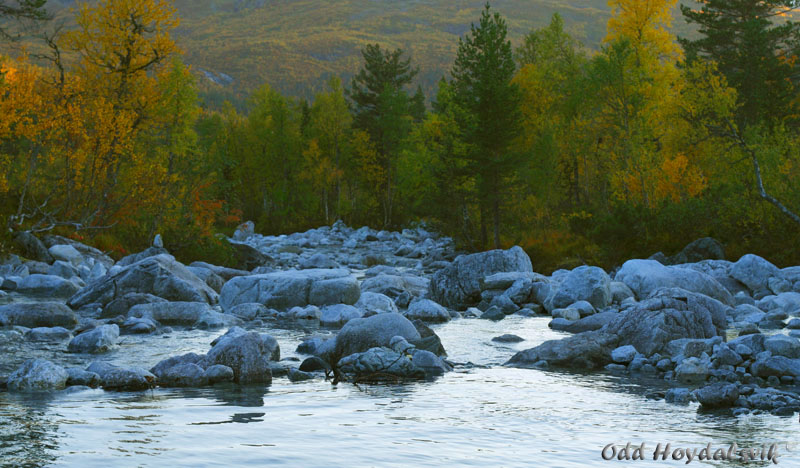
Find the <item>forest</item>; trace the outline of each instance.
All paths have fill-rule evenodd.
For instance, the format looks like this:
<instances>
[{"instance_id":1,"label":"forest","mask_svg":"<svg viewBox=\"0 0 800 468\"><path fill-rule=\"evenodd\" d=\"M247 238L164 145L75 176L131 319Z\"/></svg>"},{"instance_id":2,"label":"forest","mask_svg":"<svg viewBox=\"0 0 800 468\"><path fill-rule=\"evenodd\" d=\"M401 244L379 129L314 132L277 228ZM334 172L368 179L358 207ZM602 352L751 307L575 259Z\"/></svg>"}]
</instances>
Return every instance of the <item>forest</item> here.
<instances>
[{"instance_id":1,"label":"forest","mask_svg":"<svg viewBox=\"0 0 800 468\"><path fill-rule=\"evenodd\" d=\"M409 52L377 43L365 45L351 79L332 76L326 88L311 99L283 94L268 82L254 88L242 109L230 103L209 107L199 97L197 80L175 42L181 18L168 0L103 0L75 9L74 26L40 34L41 45L30 53L0 58L0 251L14 251L17 232L52 232L78 239L119 256L145 248L160 233L167 248L185 262L202 257L224 263L232 256L220 233L230 234L237 224L249 219L265 234L294 232L342 220L349 225L391 229L422 223L457 240L459 247L470 252L519 244L528 252L538 272L590 263L610 268L630 258L645 258L658 251L671 255L696 238L711 236L724 243L729 259L755 252L782 266L800 263L800 62L800 24L792 22L793 0L707 0L698 8L678 4L678 0L609 0L610 17L602 43L588 46L567 31L557 12L547 26L532 30L513 48L503 11L488 4L456 43L456 57L429 97L417 79L423 71ZM0 41L16 41L17 23L46 29L45 0L0 2ZM688 24L697 34L681 37Z\"/></svg>"}]
</instances>

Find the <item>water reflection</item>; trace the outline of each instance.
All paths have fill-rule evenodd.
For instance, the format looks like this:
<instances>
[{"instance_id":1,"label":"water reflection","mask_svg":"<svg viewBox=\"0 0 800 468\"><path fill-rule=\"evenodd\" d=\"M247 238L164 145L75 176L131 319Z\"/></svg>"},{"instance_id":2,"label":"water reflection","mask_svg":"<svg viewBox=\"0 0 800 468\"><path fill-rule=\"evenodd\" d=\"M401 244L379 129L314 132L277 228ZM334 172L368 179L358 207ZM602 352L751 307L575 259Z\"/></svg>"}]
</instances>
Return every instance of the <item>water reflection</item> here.
<instances>
[{"instance_id":1,"label":"water reflection","mask_svg":"<svg viewBox=\"0 0 800 468\"><path fill-rule=\"evenodd\" d=\"M59 426L48 413L50 409L49 405L54 396L46 394L15 395L0 392L0 465L10 467L26 466L35 467L44 466L57 459L57 451L59 447Z\"/></svg>"}]
</instances>

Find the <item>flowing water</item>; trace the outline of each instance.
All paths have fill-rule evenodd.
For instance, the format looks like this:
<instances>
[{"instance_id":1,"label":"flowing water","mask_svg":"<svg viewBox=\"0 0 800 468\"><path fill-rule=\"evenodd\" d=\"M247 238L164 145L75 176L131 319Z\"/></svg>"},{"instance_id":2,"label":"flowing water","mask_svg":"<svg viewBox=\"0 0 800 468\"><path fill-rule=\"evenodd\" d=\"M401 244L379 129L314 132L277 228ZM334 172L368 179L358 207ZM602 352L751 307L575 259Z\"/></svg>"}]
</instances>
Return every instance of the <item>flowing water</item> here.
<instances>
[{"instance_id":1,"label":"flowing water","mask_svg":"<svg viewBox=\"0 0 800 468\"><path fill-rule=\"evenodd\" d=\"M292 384L285 377L275 378L270 387L217 386L212 388L121 393L98 390L68 391L38 396L0 392L0 466L134 467L273 466L309 467L434 466L583 467L628 464L635 466L685 466L686 460L652 461L652 453L658 443L699 450L711 442L715 450L735 442L741 447L779 444L779 466L800 466L800 448L791 451L800 440L797 419L762 414L734 417L726 414L698 412L697 404L675 405L647 396L666 389L663 381L635 381L600 373L593 375L505 368L500 365L515 352L563 335L549 330L546 318L510 317L500 322L464 318L434 327L452 359L462 364L453 372L432 381L395 385L333 385L321 379ZM102 358L111 362L148 368L163 358L187 352L205 352L217 332L179 331L160 337L125 337L120 349ZM0 370L6 373L26 357L44 357L65 365L76 359L55 348L27 348L24 342L0 345ZM645 461L603 461L600 454L606 444L645 443ZM313 327L287 329L261 328L277 337L284 357L293 357L295 347L309 334L321 332ZM512 345L493 343L490 338L505 333L515 333L527 341ZM764 463L709 462L721 466L768 466Z\"/></svg>"}]
</instances>

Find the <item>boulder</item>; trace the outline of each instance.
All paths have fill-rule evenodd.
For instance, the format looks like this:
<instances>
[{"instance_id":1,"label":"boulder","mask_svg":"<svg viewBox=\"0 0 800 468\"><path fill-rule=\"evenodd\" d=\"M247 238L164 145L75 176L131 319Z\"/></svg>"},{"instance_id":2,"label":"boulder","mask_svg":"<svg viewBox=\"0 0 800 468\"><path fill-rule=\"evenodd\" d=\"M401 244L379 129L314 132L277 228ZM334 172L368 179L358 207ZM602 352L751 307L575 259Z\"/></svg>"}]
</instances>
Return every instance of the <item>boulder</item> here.
<instances>
[{"instance_id":1,"label":"boulder","mask_svg":"<svg viewBox=\"0 0 800 468\"><path fill-rule=\"evenodd\" d=\"M101 385L102 383L100 376L96 373L77 368L68 368L67 371L69 377L67 381L67 386L82 386L95 388Z\"/></svg>"},{"instance_id":2,"label":"boulder","mask_svg":"<svg viewBox=\"0 0 800 468\"><path fill-rule=\"evenodd\" d=\"M615 280L625 283L635 294L639 300L649 297L654 291L663 288L678 288L710 297L727 305L733 305L734 301L731 293L712 277L702 272L687 268L679 267L668 267L652 260L629 260L623 264L622 268L616 273Z\"/></svg>"},{"instance_id":3,"label":"boulder","mask_svg":"<svg viewBox=\"0 0 800 468\"><path fill-rule=\"evenodd\" d=\"M362 292L358 301L356 302L355 307L361 309L366 317L384 313L399 313L398 309L394 301L386 295L373 292Z\"/></svg>"},{"instance_id":4,"label":"boulder","mask_svg":"<svg viewBox=\"0 0 800 468\"><path fill-rule=\"evenodd\" d=\"M124 257L117 262L115 266L119 268L123 268L132 265L141 261L145 259L161 255L169 255L169 253L166 249L157 247L150 247L143 251L129 255Z\"/></svg>"},{"instance_id":5,"label":"boulder","mask_svg":"<svg viewBox=\"0 0 800 468\"><path fill-rule=\"evenodd\" d=\"M25 334L26 340L34 342L57 342L66 340L72 338L70 331L62 327L38 327L30 330Z\"/></svg>"},{"instance_id":6,"label":"boulder","mask_svg":"<svg viewBox=\"0 0 800 468\"><path fill-rule=\"evenodd\" d=\"M382 274L366 279L361 283L361 292L371 292L383 294L391 298L396 298L402 294L406 293L414 297L422 297L427 293L429 286L429 281L425 278L409 275L405 276Z\"/></svg>"},{"instance_id":7,"label":"boulder","mask_svg":"<svg viewBox=\"0 0 800 468\"><path fill-rule=\"evenodd\" d=\"M230 314L221 313L214 310L209 310L202 313L193 326L195 328L207 330L211 330L231 327L243 325L244 322L238 317Z\"/></svg>"},{"instance_id":8,"label":"boulder","mask_svg":"<svg viewBox=\"0 0 800 468\"><path fill-rule=\"evenodd\" d=\"M585 332L559 340L547 341L537 347L518 353L505 364L518 367L535 367L541 360L560 367L587 368L599 368L611 363L611 351L620 346L631 345L646 357L663 352L671 341L682 338L710 338L723 334L726 328L725 306L712 298L678 289L657 290L656 295L614 316L607 325L598 330Z\"/></svg>"},{"instance_id":9,"label":"boulder","mask_svg":"<svg viewBox=\"0 0 800 468\"><path fill-rule=\"evenodd\" d=\"M244 241L251 236L255 235L255 224L251 221L246 221L238 226L235 231L233 235L233 239L239 241Z\"/></svg>"},{"instance_id":10,"label":"boulder","mask_svg":"<svg viewBox=\"0 0 800 468\"><path fill-rule=\"evenodd\" d=\"M430 283L429 294L431 299L447 307L455 309L462 309L476 304L480 300L481 282L487 277L496 273L507 272L525 272L532 273L532 265L530 259L523 249L517 246L507 250L497 250L486 252L459 256L447 267L435 273Z\"/></svg>"},{"instance_id":11,"label":"boulder","mask_svg":"<svg viewBox=\"0 0 800 468\"><path fill-rule=\"evenodd\" d=\"M74 266L80 265L84 259L80 252L72 246L63 244L59 245L54 245L47 250L55 260L66 262Z\"/></svg>"},{"instance_id":12,"label":"boulder","mask_svg":"<svg viewBox=\"0 0 800 468\"><path fill-rule=\"evenodd\" d=\"M21 326L29 328L46 327L64 327L70 329L74 328L78 323L78 317L70 308L61 303L55 302L37 302L35 303L14 303L3 306L0 306L0 325L13 326Z\"/></svg>"},{"instance_id":13,"label":"boulder","mask_svg":"<svg viewBox=\"0 0 800 468\"><path fill-rule=\"evenodd\" d=\"M344 304L337 304L323 307L321 311L320 324L327 327L340 327L344 325L352 319L361 318L363 314L362 310L356 307Z\"/></svg>"},{"instance_id":14,"label":"boulder","mask_svg":"<svg viewBox=\"0 0 800 468\"><path fill-rule=\"evenodd\" d=\"M125 320L122 325L123 332L127 334L149 334L155 332L158 327L157 323L153 320L148 318L140 318L130 317Z\"/></svg>"},{"instance_id":15,"label":"boulder","mask_svg":"<svg viewBox=\"0 0 800 468\"><path fill-rule=\"evenodd\" d=\"M436 323L441 322L446 322L450 320L450 315L445 308L435 302L428 299L418 299L411 303L407 311L404 312L404 315L411 320L417 319L426 322L432 322Z\"/></svg>"},{"instance_id":16,"label":"boulder","mask_svg":"<svg viewBox=\"0 0 800 468\"><path fill-rule=\"evenodd\" d=\"M68 346L68 352L73 353L104 353L109 351L116 347L119 336L119 327L115 324L109 325L102 325L89 331L79 334L71 340Z\"/></svg>"},{"instance_id":17,"label":"boulder","mask_svg":"<svg viewBox=\"0 0 800 468\"><path fill-rule=\"evenodd\" d=\"M411 342L417 341L422 338L414 324L405 317L399 314L390 313L376 315L371 317L351 320L344 326L335 340L331 356L328 362L337 362L342 357L357 353L363 352L375 347L385 347L389 345L393 337L400 336ZM319 356L324 358L327 356Z\"/></svg>"},{"instance_id":18,"label":"boulder","mask_svg":"<svg viewBox=\"0 0 800 468\"><path fill-rule=\"evenodd\" d=\"M272 258L244 242L239 242L229 239L229 242L232 248L237 261L238 268L246 270L252 270L255 268L266 265L274 260Z\"/></svg>"},{"instance_id":19,"label":"boulder","mask_svg":"<svg viewBox=\"0 0 800 468\"><path fill-rule=\"evenodd\" d=\"M545 306L550 310L567 307L579 301L586 301L597 309L602 309L611 304L613 298L610 287L611 280L604 270L598 267L582 266L569 272L554 292L552 297L546 301Z\"/></svg>"},{"instance_id":20,"label":"boulder","mask_svg":"<svg viewBox=\"0 0 800 468\"><path fill-rule=\"evenodd\" d=\"M211 365L205 371L205 377L209 385L213 385L217 383L226 382L233 382L235 378L235 373L230 367L222 365Z\"/></svg>"},{"instance_id":21,"label":"boulder","mask_svg":"<svg viewBox=\"0 0 800 468\"><path fill-rule=\"evenodd\" d=\"M193 363L182 363L167 368L158 374L156 374L160 386L165 387L202 387L208 384L208 378L203 368Z\"/></svg>"},{"instance_id":22,"label":"boulder","mask_svg":"<svg viewBox=\"0 0 800 468\"><path fill-rule=\"evenodd\" d=\"M98 303L104 305L129 293L145 293L154 295L169 301L202 302L213 304L217 302L219 296L205 282L192 273L183 265L170 256L166 255L159 255L147 258L123 268L115 274L104 277L88 286L72 297L67 303L76 310L90 303Z\"/></svg>"},{"instance_id":23,"label":"boulder","mask_svg":"<svg viewBox=\"0 0 800 468\"><path fill-rule=\"evenodd\" d=\"M37 237L30 233L24 231L17 234L14 238L15 243L19 246L22 252L26 257L36 261L44 262L48 264L53 262L54 260L45 245Z\"/></svg>"},{"instance_id":24,"label":"boulder","mask_svg":"<svg viewBox=\"0 0 800 468\"><path fill-rule=\"evenodd\" d=\"M59 390L65 388L69 377L68 373L63 367L53 364L52 362L40 359L32 359L24 362L21 367L8 376L7 386L9 390L22 392L33 391L46 391Z\"/></svg>"},{"instance_id":25,"label":"boulder","mask_svg":"<svg viewBox=\"0 0 800 468\"><path fill-rule=\"evenodd\" d=\"M228 311L231 315L235 315L243 320L248 321L255 320L256 318L266 316L268 309L264 305L255 303L244 303L233 307L232 309Z\"/></svg>"},{"instance_id":26,"label":"boulder","mask_svg":"<svg viewBox=\"0 0 800 468\"><path fill-rule=\"evenodd\" d=\"M167 325L192 326L206 314L214 311L206 302L155 302L153 303L140 304L131 308L128 313L128 317L137 318L145 318L150 319L162 324Z\"/></svg>"},{"instance_id":27,"label":"boulder","mask_svg":"<svg viewBox=\"0 0 800 468\"><path fill-rule=\"evenodd\" d=\"M347 269L331 270L314 270L292 270L256 275L235 277L227 282L222 289L220 297L223 310L228 311L239 304L250 303L258 303L274 309L285 310L298 306L303 307L310 304L321 306L345 303L351 305L357 302L360 294L357 282Z\"/></svg>"},{"instance_id":28,"label":"boulder","mask_svg":"<svg viewBox=\"0 0 800 468\"><path fill-rule=\"evenodd\" d=\"M627 364L634 360L638 353L635 347L630 345L626 345L617 348L613 350L611 354L611 358L614 363L623 364Z\"/></svg>"},{"instance_id":29,"label":"boulder","mask_svg":"<svg viewBox=\"0 0 800 468\"><path fill-rule=\"evenodd\" d=\"M511 272L503 272L492 274L484 278L480 283L481 290L506 290L518 281L522 280L523 281L528 280L532 283L542 281L546 281L547 278L537 273L520 271L513 271Z\"/></svg>"},{"instance_id":30,"label":"boulder","mask_svg":"<svg viewBox=\"0 0 800 468\"><path fill-rule=\"evenodd\" d=\"M241 270L214 265L204 262L198 261L190 263L189 267L203 268L208 270L221 277L225 282L235 277L241 276L245 276L250 275L250 272L245 270Z\"/></svg>"},{"instance_id":31,"label":"boulder","mask_svg":"<svg viewBox=\"0 0 800 468\"><path fill-rule=\"evenodd\" d=\"M708 364L696 357L692 357L683 360L675 369L675 376L678 382L689 384L693 384L705 382L708 379L710 372Z\"/></svg>"},{"instance_id":32,"label":"boulder","mask_svg":"<svg viewBox=\"0 0 800 468\"><path fill-rule=\"evenodd\" d=\"M279 359L279 349L273 337L263 336L255 332L247 332L235 326L221 337L216 340L212 348L207 354L204 362L208 365L223 365L231 368L234 373L234 381L240 384L270 384L272 380L272 375L268 361Z\"/></svg>"},{"instance_id":33,"label":"boulder","mask_svg":"<svg viewBox=\"0 0 800 468\"><path fill-rule=\"evenodd\" d=\"M54 235L45 235L42 240L45 245L49 248L58 245L66 245L70 246L79 252L82 257L86 259L102 265L106 270L114 265L114 260L106 254L95 248L65 237Z\"/></svg>"},{"instance_id":34,"label":"boulder","mask_svg":"<svg viewBox=\"0 0 800 468\"><path fill-rule=\"evenodd\" d=\"M47 275L58 276L65 279L70 279L76 277L80 277L80 274L77 268L70 263L64 262L66 261L56 260L48 269Z\"/></svg>"},{"instance_id":35,"label":"boulder","mask_svg":"<svg viewBox=\"0 0 800 468\"><path fill-rule=\"evenodd\" d=\"M95 361L85 371L96 373L100 378L102 387L107 390L136 391L151 389L155 386L157 380L155 376L146 370L138 367L123 368L105 362Z\"/></svg>"},{"instance_id":36,"label":"boulder","mask_svg":"<svg viewBox=\"0 0 800 468\"><path fill-rule=\"evenodd\" d=\"M704 387L696 391L695 395L701 406L708 408L728 408L733 406L739 397L739 391L737 386L733 384L729 384L718 382Z\"/></svg>"},{"instance_id":37,"label":"boulder","mask_svg":"<svg viewBox=\"0 0 800 468\"><path fill-rule=\"evenodd\" d=\"M745 285L753 292L769 289L769 279L777 277L782 278L781 270L771 263L757 255L747 254L740 258L732 267L730 273L731 276Z\"/></svg>"},{"instance_id":38,"label":"boulder","mask_svg":"<svg viewBox=\"0 0 800 468\"><path fill-rule=\"evenodd\" d=\"M404 355L387 348L375 347L361 353L356 353L345 357L338 361L337 368L346 374L352 374L358 379L375 381L386 380L388 376L406 379L413 378L425 378L425 371L415 366L411 359Z\"/></svg>"},{"instance_id":39,"label":"boulder","mask_svg":"<svg viewBox=\"0 0 800 468\"><path fill-rule=\"evenodd\" d=\"M128 293L109 302L103 309L100 318L114 318L120 316L127 316L129 312L133 307L141 304L162 303L167 303L165 299L146 293L137 293Z\"/></svg>"},{"instance_id":40,"label":"boulder","mask_svg":"<svg viewBox=\"0 0 800 468\"><path fill-rule=\"evenodd\" d=\"M208 269L199 267L195 267L189 266L188 269L190 271L203 281L212 289L216 292L219 293L225 282L222 278L212 271Z\"/></svg>"},{"instance_id":41,"label":"boulder","mask_svg":"<svg viewBox=\"0 0 800 468\"><path fill-rule=\"evenodd\" d=\"M335 269L340 267L333 259L331 259L328 255L321 253L316 253L309 258L303 259L299 262L299 269Z\"/></svg>"},{"instance_id":42,"label":"boulder","mask_svg":"<svg viewBox=\"0 0 800 468\"><path fill-rule=\"evenodd\" d=\"M689 244L678 254L669 259L672 264L694 263L706 260L725 260L725 253L723 245L715 239L710 237L706 237L694 241Z\"/></svg>"},{"instance_id":43,"label":"boulder","mask_svg":"<svg viewBox=\"0 0 800 468\"><path fill-rule=\"evenodd\" d=\"M765 350L770 351L773 356L783 356L789 358L800 358L800 339L779 334L768 337L764 341L764 346Z\"/></svg>"},{"instance_id":44,"label":"boulder","mask_svg":"<svg viewBox=\"0 0 800 468\"><path fill-rule=\"evenodd\" d=\"M82 289L74 282L58 276L46 274L32 274L22 279L15 291L21 294L40 296L59 296L63 297L72 295Z\"/></svg>"},{"instance_id":45,"label":"boulder","mask_svg":"<svg viewBox=\"0 0 800 468\"><path fill-rule=\"evenodd\" d=\"M782 356L772 356L757 360L752 364L751 369L752 374L758 377L767 378L771 376L775 376L779 377L784 376L800 377L800 359L793 359Z\"/></svg>"}]
</instances>

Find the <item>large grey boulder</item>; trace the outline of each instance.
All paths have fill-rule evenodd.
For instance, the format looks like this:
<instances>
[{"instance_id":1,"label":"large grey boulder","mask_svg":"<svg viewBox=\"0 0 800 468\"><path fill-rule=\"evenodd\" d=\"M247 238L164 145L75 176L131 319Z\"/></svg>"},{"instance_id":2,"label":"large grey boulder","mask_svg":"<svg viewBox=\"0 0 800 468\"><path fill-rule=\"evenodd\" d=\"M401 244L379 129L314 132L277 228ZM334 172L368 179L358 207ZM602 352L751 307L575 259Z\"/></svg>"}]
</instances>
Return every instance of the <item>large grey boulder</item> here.
<instances>
[{"instance_id":1,"label":"large grey boulder","mask_svg":"<svg viewBox=\"0 0 800 468\"><path fill-rule=\"evenodd\" d=\"M24 231L15 235L14 239L15 243L19 246L26 257L36 261L47 263L52 263L54 260L47 248L38 238L29 232Z\"/></svg>"},{"instance_id":2,"label":"large grey boulder","mask_svg":"<svg viewBox=\"0 0 800 468\"><path fill-rule=\"evenodd\" d=\"M170 256L164 254L146 258L123 268L114 275L104 277L97 281L92 283L69 299L68 303L72 308L77 309L91 303L107 304L113 300L124 296L129 293L145 293L160 297L169 301L202 302L213 304L218 301L218 295L202 280L192 273L183 265Z\"/></svg>"},{"instance_id":3,"label":"large grey boulder","mask_svg":"<svg viewBox=\"0 0 800 468\"><path fill-rule=\"evenodd\" d=\"M169 358L160 362L149 371L158 379L159 386L167 387L201 387L208 384L208 378L203 367L205 356L193 353L189 353L184 355Z\"/></svg>"},{"instance_id":4,"label":"large grey boulder","mask_svg":"<svg viewBox=\"0 0 800 468\"><path fill-rule=\"evenodd\" d=\"M65 388L69 376L67 372L63 367L56 365L49 361L40 359L31 359L22 364L22 366L8 376L7 386L9 390L22 392L31 391L44 391L59 390Z\"/></svg>"},{"instance_id":5,"label":"large grey boulder","mask_svg":"<svg viewBox=\"0 0 800 468\"><path fill-rule=\"evenodd\" d=\"M221 337L216 340L212 348L207 354L205 361L206 367L214 365L223 365L231 368L234 373L234 381L240 384L270 384L272 380L272 375L269 361L275 358L279 359L279 349L274 338L261 335L255 332L247 332L235 326Z\"/></svg>"},{"instance_id":6,"label":"large grey boulder","mask_svg":"<svg viewBox=\"0 0 800 468\"><path fill-rule=\"evenodd\" d=\"M732 407L739 397L739 391L737 386L733 384L729 384L718 382L704 387L698 390L695 395L701 406L709 408L723 408Z\"/></svg>"},{"instance_id":7,"label":"large grey boulder","mask_svg":"<svg viewBox=\"0 0 800 468\"><path fill-rule=\"evenodd\" d=\"M432 323L446 322L450 320L450 315L445 308L433 301L428 299L418 299L411 303L404 315L411 320L420 320L424 322L434 322Z\"/></svg>"},{"instance_id":8,"label":"large grey boulder","mask_svg":"<svg viewBox=\"0 0 800 468\"><path fill-rule=\"evenodd\" d=\"M498 250L468 255L459 256L447 267L437 272L431 280L429 291L430 298L440 304L453 309L462 309L476 304L480 301L481 283L487 277L496 273L507 272L532 272L532 265L530 259L521 247L516 246L508 250Z\"/></svg>"},{"instance_id":9,"label":"large grey boulder","mask_svg":"<svg viewBox=\"0 0 800 468\"><path fill-rule=\"evenodd\" d=\"M679 267L667 267L654 260L629 260L623 264L622 268L616 273L615 280L625 283L635 294L640 300L648 297L655 291L662 288L678 288L708 296L727 305L733 305L734 301L731 293L712 277L702 272L687 268Z\"/></svg>"},{"instance_id":10,"label":"large grey boulder","mask_svg":"<svg viewBox=\"0 0 800 468\"><path fill-rule=\"evenodd\" d=\"M82 289L74 282L58 276L46 274L32 274L22 279L23 280L17 285L16 292L27 295L42 296L59 296L63 297L72 295Z\"/></svg>"},{"instance_id":11,"label":"large grey boulder","mask_svg":"<svg viewBox=\"0 0 800 468\"><path fill-rule=\"evenodd\" d=\"M765 350L770 351L773 356L783 356L789 358L800 358L800 341L796 338L780 334L768 337L764 341L764 346Z\"/></svg>"},{"instance_id":12,"label":"large grey boulder","mask_svg":"<svg viewBox=\"0 0 800 468\"><path fill-rule=\"evenodd\" d=\"M586 301L599 310L604 308L611 304L613 298L610 287L611 279L602 268L587 266L581 266L569 272L554 292L553 296L546 301L545 305L550 311L560 308L565 308L579 301Z\"/></svg>"},{"instance_id":13,"label":"large grey boulder","mask_svg":"<svg viewBox=\"0 0 800 468\"><path fill-rule=\"evenodd\" d=\"M94 361L85 371L96 373L100 378L102 387L107 390L136 391L151 389L155 386L157 379L153 374L142 368L136 367L119 367L106 362Z\"/></svg>"},{"instance_id":14,"label":"large grey boulder","mask_svg":"<svg viewBox=\"0 0 800 468\"><path fill-rule=\"evenodd\" d=\"M361 353L356 353L345 357L338 361L337 367L346 374L352 374L358 379L365 379L377 381L393 377L404 379L419 378L425 378L425 371L417 366L406 356L387 348L375 347Z\"/></svg>"},{"instance_id":15,"label":"large grey boulder","mask_svg":"<svg viewBox=\"0 0 800 468\"><path fill-rule=\"evenodd\" d=\"M104 353L109 351L116 347L119 336L119 327L115 324L103 325L89 331L79 334L71 340L68 346L68 352L73 353Z\"/></svg>"},{"instance_id":16,"label":"large grey boulder","mask_svg":"<svg viewBox=\"0 0 800 468\"><path fill-rule=\"evenodd\" d=\"M725 253L723 245L714 238L706 237L694 241L687 245L682 251L670 258L670 263L675 264L694 263L706 260L725 260Z\"/></svg>"},{"instance_id":17,"label":"large grey boulder","mask_svg":"<svg viewBox=\"0 0 800 468\"><path fill-rule=\"evenodd\" d=\"M54 302L38 302L34 303L14 303L3 306L0 306L0 326L4 325L9 326L21 326L29 328L46 327L64 327L70 329L74 327L78 324L78 317L71 309L62 303Z\"/></svg>"},{"instance_id":18,"label":"large grey boulder","mask_svg":"<svg viewBox=\"0 0 800 468\"><path fill-rule=\"evenodd\" d=\"M274 309L285 310L295 307L303 307L310 304L321 306L345 303L352 305L358 301L360 294L357 281L351 276L349 271L344 269L330 270L311 269L298 271L292 270L256 275L236 277L226 283L221 292L221 304L225 312L240 304L249 303L258 303Z\"/></svg>"},{"instance_id":19,"label":"large grey boulder","mask_svg":"<svg viewBox=\"0 0 800 468\"><path fill-rule=\"evenodd\" d=\"M153 303L140 304L131 308L128 313L128 317L141 318L147 318L166 325L192 326L205 314L214 311L206 302L155 302Z\"/></svg>"},{"instance_id":20,"label":"large grey boulder","mask_svg":"<svg viewBox=\"0 0 800 468\"><path fill-rule=\"evenodd\" d=\"M272 261L272 258L259 251L259 250L244 242L238 242L231 239L228 239L237 260L237 265L239 269L250 270L265 265Z\"/></svg>"},{"instance_id":21,"label":"large grey boulder","mask_svg":"<svg viewBox=\"0 0 800 468\"><path fill-rule=\"evenodd\" d=\"M616 315L609 323L598 330L584 332L564 339L548 341L534 348L517 353L506 365L520 367L533 367L543 360L555 366L578 368L599 368L611 362L611 352L619 346L630 345L645 356L664 352L671 341L683 338L711 338L723 334L726 326L725 306L717 301L705 296L678 289L658 290L656 295Z\"/></svg>"},{"instance_id":22,"label":"large grey boulder","mask_svg":"<svg viewBox=\"0 0 800 468\"><path fill-rule=\"evenodd\" d=\"M109 302L103 309L100 318L113 318L119 316L127 316L129 312L133 307L141 304L160 303L167 303L165 299L146 293L137 293L128 293Z\"/></svg>"},{"instance_id":23,"label":"large grey boulder","mask_svg":"<svg viewBox=\"0 0 800 468\"><path fill-rule=\"evenodd\" d=\"M731 268L730 275L734 278L747 286L753 292L769 289L769 280L772 278L782 278L781 270L768 261L756 255L748 254L740 258Z\"/></svg>"},{"instance_id":24,"label":"large grey boulder","mask_svg":"<svg viewBox=\"0 0 800 468\"><path fill-rule=\"evenodd\" d=\"M339 268L339 265L332 259L327 255L322 253L317 253L306 259L302 259L299 263L299 269L334 269Z\"/></svg>"},{"instance_id":25,"label":"large grey boulder","mask_svg":"<svg viewBox=\"0 0 800 468\"><path fill-rule=\"evenodd\" d=\"M421 337L417 329L411 321L399 314L390 313L376 315L366 318L350 320L342 329L336 338L332 352L333 356L321 356L324 358L329 357L328 361L332 363L336 362L342 357L365 351L375 347L385 347L389 346L393 337L400 336L411 342L419 341Z\"/></svg>"},{"instance_id":26,"label":"large grey boulder","mask_svg":"<svg viewBox=\"0 0 800 468\"><path fill-rule=\"evenodd\" d=\"M763 359L759 359L751 365L751 370L752 374L758 377L767 378L771 376L775 376L779 377L784 376L800 377L800 359L793 359L782 356L772 356Z\"/></svg>"}]
</instances>

